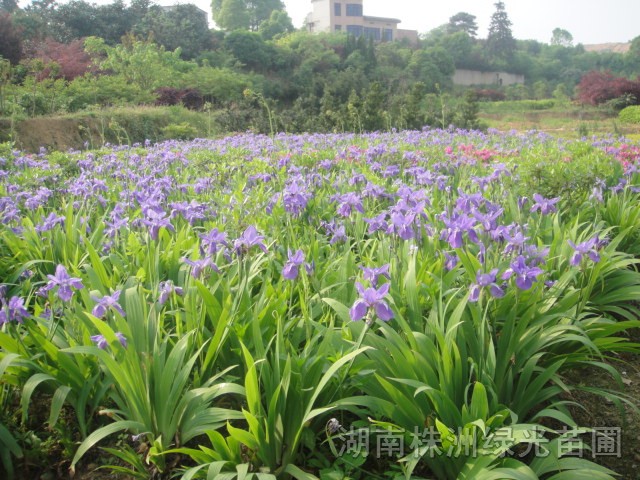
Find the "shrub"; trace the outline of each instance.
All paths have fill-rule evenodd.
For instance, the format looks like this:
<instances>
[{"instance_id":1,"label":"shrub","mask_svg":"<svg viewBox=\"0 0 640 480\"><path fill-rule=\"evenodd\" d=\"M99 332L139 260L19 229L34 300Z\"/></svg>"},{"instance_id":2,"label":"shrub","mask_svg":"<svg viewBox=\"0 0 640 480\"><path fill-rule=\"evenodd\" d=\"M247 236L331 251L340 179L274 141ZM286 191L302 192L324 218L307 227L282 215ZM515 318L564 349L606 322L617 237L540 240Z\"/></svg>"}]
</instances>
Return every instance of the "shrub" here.
<instances>
[{"instance_id":1,"label":"shrub","mask_svg":"<svg viewBox=\"0 0 640 480\"><path fill-rule=\"evenodd\" d=\"M620 111L619 116L619 120L624 123L640 124L640 106L637 105L633 106L629 106Z\"/></svg>"},{"instance_id":2,"label":"shrub","mask_svg":"<svg viewBox=\"0 0 640 480\"><path fill-rule=\"evenodd\" d=\"M632 81L628 79L613 76L610 72L606 72L592 71L583 76L578 86L578 100L583 103L593 105L598 105L623 97L633 96L636 104L640 97L640 80Z\"/></svg>"},{"instance_id":3,"label":"shrub","mask_svg":"<svg viewBox=\"0 0 640 480\"><path fill-rule=\"evenodd\" d=\"M198 133L197 129L191 125L185 122L185 123L167 125L166 127L162 128L162 134L165 139L172 139L189 140L197 137Z\"/></svg>"},{"instance_id":4,"label":"shrub","mask_svg":"<svg viewBox=\"0 0 640 480\"><path fill-rule=\"evenodd\" d=\"M154 105L161 106L173 106L179 104L182 96L181 90L171 87L160 87L153 92L157 97Z\"/></svg>"},{"instance_id":5,"label":"shrub","mask_svg":"<svg viewBox=\"0 0 640 480\"><path fill-rule=\"evenodd\" d=\"M155 103L158 106L173 106L182 104L182 105L191 110L200 110L204 105L204 100L202 94L197 90L192 88L186 89L178 89L171 87L160 87L153 92L157 95Z\"/></svg>"},{"instance_id":6,"label":"shrub","mask_svg":"<svg viewBox=\"0 0 640 480\"><path fill-rule=\"evenodd\" d=\"M480 89L475 92L477 97L479 101L503 101L507 98L504 93L496 90L490 89Z\"/></svg>"}]
</instances>

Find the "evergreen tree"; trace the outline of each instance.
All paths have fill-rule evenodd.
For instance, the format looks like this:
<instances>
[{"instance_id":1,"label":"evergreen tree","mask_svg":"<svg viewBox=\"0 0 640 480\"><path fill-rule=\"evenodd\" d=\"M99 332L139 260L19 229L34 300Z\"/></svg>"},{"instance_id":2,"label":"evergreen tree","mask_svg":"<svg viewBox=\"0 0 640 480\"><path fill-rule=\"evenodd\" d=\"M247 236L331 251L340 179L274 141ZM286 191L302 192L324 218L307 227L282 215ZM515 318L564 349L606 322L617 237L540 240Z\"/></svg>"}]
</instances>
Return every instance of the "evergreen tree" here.
<instances>
[{"instance_id":1,"label":"evergreen tree","mask_svg":"<svg viewBox=\"0 0 640 480\"><path fill-rule=\"evenodd\" d=\"M478 28L475 16L465 12L460 12L450 18L447 28L448 33L453 33L462 32L466 33L469 37L474 38L476 37Z\"/></svg>"},{"instance_id":2,"label":"evergreen tree","mask_svg":"<svg viewBox=\"0 0 640 480\"><path fill-rule=\"evenodd\" d=\"M373 82L370 86L367 92L362 105L362 128L366 131L380 131L384 129L385 125L385 106L387 95L383 90L380 82Z\"/></svg>"},{"instance_id":3,"label":"evergreen tree","mask_svg":"<svg viewBox=\"0 0 640 480\"><path fill-rule=\"evenodd\" d=\"M426 85L421 82L415 82L408 93L403 100L401 110L401 119L403 128L417 130L422 128L425 124L425 118L424 113L422 110L426 92Z\"/></svg>"},{"instance_id":4,"label":"evergreen tree","mask_svg":"<svg viewBox=\"0 0 640 480\"><path fill-rule=\"evenodd\" d=\"M516 49L516 42L513 36L511 28L511 23L506 12L504 2L499 1L495 4L496 10L491 18L487 40L487 45L491 53L500 59L507 60L511 59Z\"/></svg>"}]
</instances>

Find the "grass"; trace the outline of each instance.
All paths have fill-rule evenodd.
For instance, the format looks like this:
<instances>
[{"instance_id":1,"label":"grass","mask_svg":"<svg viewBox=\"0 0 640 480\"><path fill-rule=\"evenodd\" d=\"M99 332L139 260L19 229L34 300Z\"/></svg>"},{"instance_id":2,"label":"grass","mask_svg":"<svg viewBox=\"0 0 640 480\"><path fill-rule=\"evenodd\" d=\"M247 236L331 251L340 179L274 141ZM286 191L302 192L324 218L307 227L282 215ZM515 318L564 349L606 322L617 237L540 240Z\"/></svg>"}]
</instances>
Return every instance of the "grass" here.
<instances>
[{"instance_id":1,"label":"grass","mask_svg":"<svg viewBox=\"0 0 640 480\"><path fill-rule=\"evenodd\" d=\"M547 132L563 138L576 139L586 136L596 135L601 136L613 134L617 136L624 136L630 139L636 139L640 137L640 125L623 124L618 121L617 116L608 109L567 103L561 103L550 100L522 100L518 101L486 102L480 103L480 110L479 117L488 127L506 131L511 130L523 131L536 130Z\"/></svg>"}]
</instances>

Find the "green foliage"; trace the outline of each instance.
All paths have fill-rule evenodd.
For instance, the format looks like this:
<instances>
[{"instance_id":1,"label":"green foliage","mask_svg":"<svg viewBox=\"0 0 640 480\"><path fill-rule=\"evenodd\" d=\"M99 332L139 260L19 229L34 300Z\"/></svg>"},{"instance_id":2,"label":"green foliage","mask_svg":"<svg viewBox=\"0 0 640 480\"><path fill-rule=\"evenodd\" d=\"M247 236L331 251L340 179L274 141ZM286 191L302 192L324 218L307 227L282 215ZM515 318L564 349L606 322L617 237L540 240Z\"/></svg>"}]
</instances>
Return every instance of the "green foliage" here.
<instances>
[{"instance_id":1,"label":"green foliage","mask_svg":"<svg viewBox=\"0 0 640 480\"><path fill-rule=\"evenodd\" d=\"M628 106L620 111L618 115L619 120L624 123L633 124L640 124L640 106L634 106Z\"/></svg>"},{"instance_id":2,"label":"green foliage","mask_svg":"<svg viewBox=\"0 0 640 480\"><path fill-rule=\"evenodd\" d=\"M512 22L509 19L506 11L504 2L499 1L494 4L496 11L492 14L487 39L487 46L492 53L498 58L502 60L509 60L513 55L516 48L516 44L511 29Z\"/></svg>"},{"instance_id":3,"label":"green foliage","mask_svg":"<svg viewBox=\"0 0 640 480\"><path fill-rule=\"evenodd\" d=\"M165 139L189 140L197 137L198 131L195 127L186 123L179 124L170 124L162 128L162 134Z\"/></svg>"},{"instance_id":4,"label":"green foliage","mask_svg":"<svg viewBox=\"0 0 640 480\"><path fill-rule=\"evenodd\" d=\"M479 104L476 93L472 90L466 90L463 101L458 106L456 114L454 118L454 123L457 127L470 130L479 129L480 127L480 122L478 118L479 108Z\"/></svg>"},{"instance_id":5,"label":"green foliage","mask_svg":"<svg viewBox=\"0 0 640 480\"><path fill-rule=\"evenodd\" d=\"M229 31L240 30L249 30L250 20L249 14L243 4L243 0L221 0L221 6L217 13L214 9L215 20L219 25Z\"/></svg>"},{"instance_id":6,"label":"green foliage","mask_svg":"<svg viewBox=\"0 0 640 480\"><path fill-rule=\"evenodd\" d=\"M212 0L211 5L214 20L221 27L227 30L244 29L249 29L253 31L257 31L261 24L269 19L274 11L285 11L284 4L279 0Z\"/></svg>"},{"instance_id":7,"label":"green foliage","mask_svg":"<svg viewBox=\"0 0 640 480\"><path fill-rule=\"evenodd\" d=\"M261 23L259 28L259 32L264 39L269 40L274 38L294 31L294 27L290 18L286 11L273 10L269 18Z\"/></svg>"},{"instance_id":8,"label":"green foliage","mask_svg":"<svg viewBox=\"0 0 640 480\"><path fill-rule=\"evenodd\" d=\"M125 43L110 48L102 39L92 37L85 40L85 48L100 69L110 71L127 82L137 86L143 91L147 92L161 86L174 86L182 73L192 69L197 65L180 60L180 49L170 52L161 47L148 41L141 41L130 36Z\"/></svg>"},{"instance_id":9,"label":"green foliage","mask_svg":"<svg viewBox=\"0 0 640 480\"><path fill-rule=\"evenodd\" d=\"M478 28L475 16L465 12L460 12L449 18L449 22L447 28L448 33L456 33L461 32L472 38L476 37Z\"/></svg>"},{"instance_id":10,"label":"green foliage","mask_svg":"<svg viewBox=\"0 0 640 480\"><path fill-rule=\"evenodd\" d=\"M153 5L142 20L136 26L134 32L144 37L151 38L157 43L169 51L174 51L179 48L183 59L193 59L202 52L210 49L212 45L212 36L208 26L208 22L206 14L193 4L179 4L169 8L163 8Z\"/></svg>"},{"instance_id":11,"label":"green foliage","mask_svg":"<svg viewBox=\"0 0 640 480\"><path fill-rule=\"evenodd\" d=\"M619 173L620 166L612 163L600 150L585 144L575 144L563 152L557 152L552 156L541 156L539 150L533 149L523 153L519 169L518 179L512 186L523 196L533 191L538 192L546 197L552 197L563 196L575 202L591 193L594 184L599 180L603 181L607 184L612 184Z\"/></svg>"},{"instance_id":12,"label":"green foliage","mask_svg":"<svg viewBox=\"0 0 640 480\"><path fill-rule=\"evenodd\" d=\"M621 383L613 358L640 348L621 334L637 326L640 277L638 270L638 176L622 169L637 158L637 147L613 142L560 142L547 136L464 132L452 129L357 135L240 135L222 139L25 156L6 144L1 151L8 182L37 197L45 186L52 194L33 208L19 204L20 219L9 218L0 230L0 275L6 279L6 296L23 298L29 314L19 322L5 322L0 329L0 379L18 398L20 419L0 421L0 453L6 466L31 453L14 428L34 420L34 404L44 411L48 427L73 425L64 458L80 470L82 460L102 441L115 458L111 470L141 478L180 475L184 478L358 478L392 474L406 478L533 478L594 475L610 480L613 472L567 454L588 448L580 441L549 427L568 426L574 435L588 432L575 426L567 398L581 389L633 407L637 401L605 388L568 384L565 373L584 366L601 370ZM473 223L478 242L465 230L461 246L453 246L442 213L478 201L476 216L495 205L500 226L520 225L527 238L519 248L513 232L501 242L492 240L484 221ZM337 453L350 428L378 440L390 432L402 436L405 458L372 459ZM352 321L350 308L364 295L354 284L373 284L362 267L389 266L378 282L390 285L384 299L394 316L387 322L375 318L372 304L364 321ZM385 231L371 231L365 220L408 203L428 224L419 225L421 236L407 240ZM343 121L365 128L380 108L366 105L383 97L380 84L363 95L351 92ZM530 247L538 251L540 272L526 289L506 273ZM59 298L60 287L40 292L60 263L84 283L67 302ZM139 201L146 192L162 196L155 207L176 213L154 230ZM354 207L347 218L339 199L360 189L359 180L385 194L361 197L362 211ZM483 286L476 299L471 294L481 271L497 268L500 296ZM540 212L520 197L535 194L560 197L552 212ZM242 246L241 234L251 224L264 236L264 248ZM298 248L305 256L296 278L285 278L285 266ZM117 291L122 312L111 307L99 318L98 302ZM346 240L333 242L326 223L336 218L343 224ZM288 192L303 192L308 201L294 216ZM540 444L550 451L545 458L522 457L517 454ZM573 245L607 237L579 258ZM427 97L418 90L416 98L450 108L446 95ZM420 436L425 427L439 433L435 444ZM43 229L50 214L62 215L62 223ZM112 229L116 216L127 215L127 228ZM227 233L213 251L207 237ZM324 98L326 108L341 108L331 97ZM248 100L266 101L247 91ZM473 437L478 446L464 450ZM451 265L443 253L459 259Z\"/></svg>"}]
</instances>

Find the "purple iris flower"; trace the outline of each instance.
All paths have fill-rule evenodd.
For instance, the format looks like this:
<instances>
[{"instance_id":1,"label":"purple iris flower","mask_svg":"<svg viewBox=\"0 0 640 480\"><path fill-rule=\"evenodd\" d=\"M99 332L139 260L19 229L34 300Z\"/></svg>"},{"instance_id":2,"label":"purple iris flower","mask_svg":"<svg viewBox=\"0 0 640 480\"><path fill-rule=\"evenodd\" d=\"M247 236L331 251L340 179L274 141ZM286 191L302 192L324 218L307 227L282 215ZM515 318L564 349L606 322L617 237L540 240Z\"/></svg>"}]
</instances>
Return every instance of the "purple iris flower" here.
<instances>
[{"instance_id":1,"label":"purple iris flower","mask_svg":"<svg viewBox=\"0 0 640 480\"><path fill-rule=\"evenodd\" d=\"M146 209L146 218L142 220L142 223L150 227L150 235L153 240L157 240L160 228L164 227L171 231L175 231L174 227L166 216L166 212L162 211L158 211L153 209Z\"/></svg>"},{"instance_id":2,"label":"purple iris flower","mask_svg":"<svg viewBox=\"0 0 640 480\"><path fill-rule=\"evenodd\" d=\"M105 229L105 234L111 237L113 237L122 229L129 225L129 217L122 218L116 215L112 215L113 221L105 221L106 228Z\"/></svg>"},{"instance_id":3,"label":"purple iris flower","mask_svg":"<svg viewBox=\"0 0 640 480\"><path fill-rule=\"evenodd\" d=\"M501 287L496 282L498 269L494 269L487 273L482 273L482 270L478 270L476 277L476 283L471 286L469 296L469 302L477 302L479 298L482 288L489 287L490 294L495 298L502 298L505 294Z\"/></svg>"},{"instance_id":4,"label":"purple iris flower","mask_svg":"<svg viewBox=\"0 0 640 480\"><path fill-rule=\"evenodd\" d=\"M494 230L497 226L497 220L502 214L504 210L501 208L497 208L485 214L477 210L473 210L473 215L477 221L481 224L485 232L490 232Z\"/></svg>"},{"instance_id":5,"label":"purple iris flower","mask_svg":"<svg viewBox=\"0 0 640 480\"><path fill-rule=\"evenodd\" d=\"M59 216L52 212L48 217L44 219L42 223L36 226L35 229L39 233L48 231L53 229L57 225L64 225L65 217Z\"/></svg>"},{"instance_id":6,"label":"purple iris flower","mask_svg":"<svg viewBox=\"0 0 640 480\"><path fill-rule=\"evenodd\" d=\"M364 288L361 283L356 282L356 288L360 295L350 310L350 316L353 321L358 321L365 317L372 309L381 320L386 321L392 319L394 315L384 298L389 292L390 284L385 284L378 288Z\"/></svg>"},{"instance_id":7,"label":"purple iris flower","mask_svg":"<svg viewBox=\"0 0 640 480\"><path fill-rule=\"evenodd\" d=\"M290 250L288 253L288 259L283 268L282 273L284 278L288 280L295 280L298 276L299 272L299 268L304 262L305 257L303 251L299 249L293 254Z\"/></svg>"},{"instance_id":8,"label":"purple iris flower","mask_svg":"<svg viewBox=\"0 0 640 480\"><path fill-rule=\"evenodd\" d=\"M22 323L23 319L30 317L28 312L24 306L24 301L21 297L13 296L4 305L0 310L0 326L6 323L13 321L20 323Z\"/></svg>"},{"instance_id":9,"label":"purple iris flower","mask_svg":"<svg viewBox=\"0 0 640 480\"><path fill-rule=\"evenodd\" d=\"M106 350L108 343L106 339L103 335L94 335L90 337L91 341L95 343L101 350ZM120 332L116 332L115 335L123 347L126 348L127 346L127 340L125 336Z\"/></svg>"},{"instance_id":10,"label":"purple iris flower","mask_svg":"<svg viewBox=\"0 0 640 480\"><path fill-rule=\"evenodd\" d=\"M202 274L206 268L210 268L216 272L216 274L220 272L218 268L213 261L211 257L206 258L197 260L191 260L187 258L183 258L182 261L188 265L192 267L191 274L193 278L200 278Z\"/></svg>"},{"instance_id":11,"label":"purple iris flower","mask_svg":"<svg viewBox=\"0 0 640 480\"><path fill-rule=\"evenodd\" d=\"M503 233L503 237L508 242L504 250L504 254L509 254L513 252L522 252L524 245L529 238L525 236L523 232L518 228L513 235L506 229Z\"/></svg>"},{"instance_id":12,"label":"purple iris flower","mask_svg":"<svg viewBox=\"0 0 640 480\"><path fill-rule=\"evenodd\" d=\"M378 284L378 280L381 276L386 278L390 280L389 270L390 266L388 263L384 265L376 268L360 267L363 271L364 279L369 281L374 288L376 288Z\"/></svg>"},{"instance_id":13,"label":"purple iris flower","mask_svg":"<svg viewBox=\"0 0 640 480\"><path fill-rule=\"evenodd\" d=\"M533 206L531 207L530 212L534 212L538 210L544 215L555 212L557 211L556 204L561 199L558 197L550 199L546 199L537 193L532 196L535 202Z\"/></svg>"},{"instance_id":14,"label":"purple iris flower","mask_svg":"<svg viewBox=\"0 0 640 480\"><path fill-rule=\"evenodd\" d=\"M162 305L168 300L170 295L174 293L179 296L183 296L183 288L175 286L171 279L164 282L160 282L159 286L159 290L160 294L158 299L158 303Z\"/></svg>"},{"instance_id":15,"label":"purple iris flower","mask_svg":"<svg viewBox=\"0 0 640 480\"><path fill-rule=\"evenodd\" d=\"M339 201L340 202L337 209L337 213L342 216L346 217L350 216L353 210L355 210L361 213L364 213L364 210L361 198L357 194L350 192L340 196Z\"/></svg>"},{"instance_id":16,"label":"purple iris flower","mask_svg":"<svg viewBox=\"0 0 640 480\"><path fill-rule=\"evenodd\" d=\"M263 242L264 238L263 236L259 235L255 226L249 226L243 233L239 238L234 241L234 249L238 255L246 254L252 246L256 246L260 248L264 253L268 253L266 247Z\"/></svg>"},{"instance_id":17,"label":"purple iris flower","mask_svg":"<svg viewBox=\"0 0 640 480\"><path fill-rule=\"evenodd\" d=\"M452 270L456 267L459 262L459 257L454 253L455 254L450 254L446 252L444 252L445 262L445 268L448 272Z\"/></svg>"},{"instance_id":18,"label":"purple iris flower","mask_svg":"<svg viewBox=\"0 0 640 480\"><path fill-rule=\"evenodd\" d=\"M372 234L378 231L386 231L389 227L386 221L386 214L384 212L372 218L364 218L364 221L369 224L368 233Z\"/></svg>"},{"instance_id":19,"label":"purple iris flower","mask_svg":"<svg viewBox=\"0 0 640 480\"><path fill-rule=\"evenodd\" d=\"M363 196L373 198L382 198L388 196L385 191L385 189L381 186L368 182L362 190Z\"/></svg>"},{"instance_id":20,"label":"purple iris flower","mask_svg":"<svg viewBox=\"0 0 640 480\"><path fill-rule=\"evenodd\" d=\"M597 235L596 237L576 245L570 239L568 242L571 247L575 250L575 252L571 259L570 264L573 266L578 266L581 262L584 256L586 255L595 263L599 262L600 256L597 250L600 248L600 241Z\"/></svg>"},{"instance_id":21,"label":"purple iris flower","mask_svg":"<svg viewBox=\"0 0 640 480\"><path fill-rule=\"evenodd\" d=\"M123 317L125 316L125 312L119 304L118 301L121 291L117 290L110 296L106 295L101 298L98 298L94 296L91 296L92 300L98 303L93 309L91 314L98 318L102 318L107 314L108 309L112 308L117 312Z\"/></svg>"},{"instance_id":22,"label":"purple iris flower","mask_svg":"<svg viewBox=\"0 0 640 480\"><path fill-rule=\"evenodd\" d=\"M476 223L474 218L465 214L454 214L450 219L446 214L442 214L441 218L446 227L441 233L441 239L446 239L452 249L454 249L463 247L463 234L466 232L470 241L478 244L478 237L474 228Z\"/></svg>"},{"instance_id":23,"label":"purple iris flower","mask_svg":"<svg viewBox=\"0 0 640 480\"><path fill-rule=\"evenodd\" d=\"M540 247L540 248L535 245L526 245L523 250L523 254L524 254L526 258L528 263L532 266L536 266L545 263L550 251L550 247Z\"/></svg>"},{"instance_id":24,"label":"purple iris flower","mask_svg":"<svg viewBox=\"0 0 640 480\"><path fill-rule=\"evenodd\" d=\"M407 213L406 215L400 212L392 212L390 216L391 221L387 229L387 233L396 233L402 240L409 240L415 238L414 222L417 216L413 213Z\"/></svg>"},{"instance_id":25,"label":"purple iris flower","mask_svg":"<svg viewBox=\"0 0 640 480\"><path fill-rule=\"evenodd\" d=\"M80 289L84 288L80 278L70 277L66 269L63 265L57 265L55 275L47 275L49 282L43 287L43 291L49 291L58 286L58 290L57 294L60 299L66 302L72 298L73 294L73 289Z\"/></svg>"},{"instance_id":26,"label":"purple iris flower","mask_svg":"<svg viewBox=\"0 0 640 480\"><path fill-rule=\"evenodd\" d=\"M305 270L308 276L312 276L314 274L315 270L315 262L314 260L311 262L305 262L304 266L305 268Z\"/></svg>"},{"instance_id":27,"label":"purple iris flower","mask_svg":"<svg viewBox=\"0 0 640 480\"><path fill-rule=\"evenodd\" d=\"M501 278L507 280L515 275L515 282L518 288L522 290L528 290L532 287L538 276L542 274L543 270L538 267L531 267L526 264L525 258L520 254L511 264L509 269L504 272Z\"/></svg>"},{"instance_id":28,"label":"purple iris flower","mask_svg":"<svg viewBox=\"0 0 640 480\"><path fill-rule=\"evenodd\" d=\"M297 217L306 209L308 203L312 196L306 189L299 178L296 178L296 180L287 185L283 192L283 202L285 211Z\"/></svg>"},{"instance_id":29,"label":"purple iris flower","mask_svg":"<svg viewBox=\"0 0 640 480\"><path fill-rule=\"evenodd\" d=\"M201 240L200 249L203 254L210 255L212 256L216 254L220 246L228 246L227 236L226 232L220 232L217 228L213 228L209 233L200 235Z\"/></svg>"},{"instance_id":30,"label":"purple iris flower","mask_svg":"<svg viewBox=\"0 0 640 480\"><path fill-rule=\"evenodd\" d=\"M340 224L339 226L334 224L332 230L331 229L332 236L329 242L332 245L336 243L347 241L346 229L345 225Z\"/></svg>"}]
</instances>

